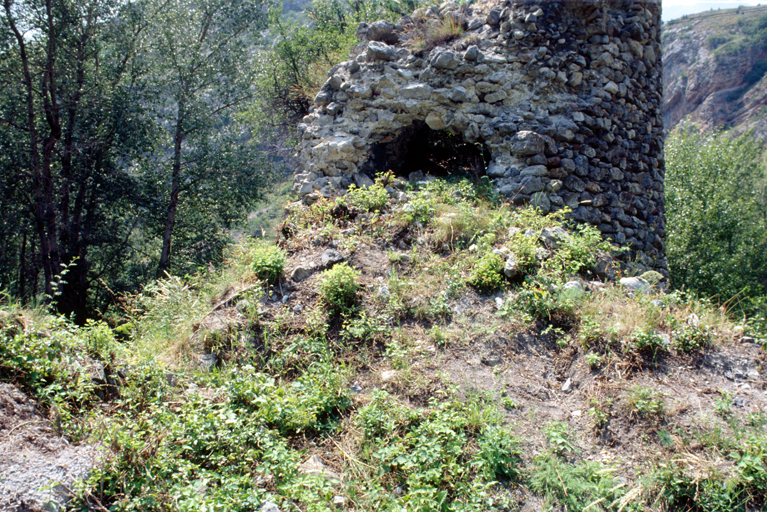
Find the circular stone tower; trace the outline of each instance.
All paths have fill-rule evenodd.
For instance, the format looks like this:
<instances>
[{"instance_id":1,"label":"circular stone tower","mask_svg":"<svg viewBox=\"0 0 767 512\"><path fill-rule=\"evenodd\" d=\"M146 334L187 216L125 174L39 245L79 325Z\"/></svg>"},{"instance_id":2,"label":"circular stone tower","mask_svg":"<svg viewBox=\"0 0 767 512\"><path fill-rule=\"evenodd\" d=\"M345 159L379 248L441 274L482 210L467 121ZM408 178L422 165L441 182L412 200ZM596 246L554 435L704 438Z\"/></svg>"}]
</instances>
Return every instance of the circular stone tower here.
<instances>
[{"instance_id":1,"label":"circular stone tower","mask_svg":"<svg viewBox=\"0 0 767 512\"><path fill-rule=\"evenodd\" d=\"M411 138L448 136L466 145L478 146L486 161L481 170L494 184L499 193L515 203L532 203L546 213L568 207L570 219L595 225L606 237L629 249L625 257L666 274L665 242L662 77L660 53L660 0L568 0L540 2L515 0L456 6L451 2L418 11L395 25L382 21L361 25L357 32L360 39L351 59L334 67L299 128L300 140L297 157L301 168L295 177L295 190L307 204L350 186L370 184L376 172L401 169L420 150Z\"/></svg>"}]
</instances>

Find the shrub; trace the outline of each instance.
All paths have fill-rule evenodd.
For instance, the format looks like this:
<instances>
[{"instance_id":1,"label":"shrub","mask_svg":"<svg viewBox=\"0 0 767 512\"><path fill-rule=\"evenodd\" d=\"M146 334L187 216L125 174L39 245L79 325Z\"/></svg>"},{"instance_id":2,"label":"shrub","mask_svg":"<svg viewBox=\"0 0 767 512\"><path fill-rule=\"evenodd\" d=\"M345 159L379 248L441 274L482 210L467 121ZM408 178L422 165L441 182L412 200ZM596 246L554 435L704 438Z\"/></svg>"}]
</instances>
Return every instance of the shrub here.
<instances>
[{"instance_id":1,"label":"shrub","mask_svg":"<svg viewBox=\"0 0 767 512\"><path fill-rule=\"evenodd\" d=\"M627 397L627 404L630 413L641 417L656 416L662 415L665 407L664 402L663 395L648 387L635 386L629 393Z\"/></svg>"},{"instance_id":2,"label":"shrub","mask_svg":"<svg viewBox=\"0 0 767 512\"><path fill-rule=\"evenodd\" d=\"M551 282L533 279L528 276L524 285L517 294L507 300L497 313L499 316L506 317L521 315L524 321L528 322L538 319L545 319L549 321L555 318L560 321L571 322L575 321L578 306L582 303L585 295L579 288L562 289L557 287Z\"/></svg>"},{"instance_id":3,"label":"shrub","mask_svg":"<svg viewBox=\"0 0 767 512\"><path fill-rule=\"evenodd\" d=\"M477 442L479 449L475 457L484 471L488 480L493 480L497 478L503 478L512 479L518 476L521 463L520 450L520 441L512 433L509 428L497 426L488 426L483 431Z\"/></svg>"},{"instance_id":4,"label":"shrub","mask_svg":"<svg viewBox=\"0 0 767 512\"><path fill-rule=\"evenodd\" d=\"M375 342L391 337L391 331L384 322L384 318L378 317L369 317L365 312L361 312L359 317L348 319L343 323L343 327L340 335L343 340L348 342L356 340L363 342L370 341Z\"/></svg>"},{"instance_id":5,"label":"shrub","mask_svg":"<svg viewBox=\"0 0 767 512\"><path fill-rule=\"evenodd\" d=\"M251 251L250 256L252 259L252 268L257 278L269 284L275 284L283 274L284 267L286 263L286 255L281 249L273 245L258 245Z\"/></svg>"},{"instance_id":6,"label":"shrub","mask_svg":"<svg viewBox=\"0 0 767 512\"><path fill-rule=\"evenodd\" d=\"M385 183L392 177L391 173L379 175L376 179L374 184L363 188L359 188L355 185L351 185L348 190L347 194L336 199L337 204L339 204L350 207L355 207L366 212L374 212L382 210L387 204L389 200L389 194L386 190Z\"/></svg>"},{"instance_id":7,"label":"shrub","mask_svg":"<svg viewBox=\"0 0 767 512\"><path fill-rule=\"evenodd\" d=\"M413 413L385 391L381 390L373 390L371 402L360 409L354 421L367 440L374 440L378 438L389 438L398 436L402 429L417 419L417 413Z\"/></svg>"},{"instance_id":8,"label":"shrub","mask_svg":"<svg viewBox=\"0 0 767 512\"><path fill-rule=\"evenodd\" d=\"M764 294L764 277L767 273L767 252L764 245L767 240L767 225L764 221L764 206L767 202L763 165L760 164L763 148L751 135L734 137L724 134L701 134L690 128L681 127L673 132L666 142L666 178L667 254L672 288L684 289L717 298L723 302L739 294L746 299Z\"/></svg>"},{"instance_id":9,"label":"shrub","mask_svg":"<svg viewBox=\"0 0 767 512\"><path fill-rule=\"evenodd\" d=\"M358 280L359 276L359 272L349 267L347 263L343 262L334 266L330 269L323 272L318 284L320 297L333 313L340 313L353 307L355 303L359 286Z\"/></svg>"},{"instance_id":10,"label":"shrub","mask_svg":"<svg viewBox=\"0 0 767 512\"><path fill-rule=\"evenodd\" d=\"M503 259L498 255L494 253L487 253L478 260L470 276L468 283L479 290L486 292L490 292L498 290L502 288L505 281L505 277L503 273L505 263Z\"/></svg>"},{"instance_id":11,"label":"shrub","mask_svg":"<svg viewBox=\"0 0 767 512\"><path fill-rule=\"evenodd\" d=\"M632 350L639 352L650 353L654 355L661 351L667 351L668 347L666 342L663 337L651 330L637 329L632 336L630 346Z\"/></svg>"},{"instance_id":12,"label":"shrub","mask_svg":"<svg viewBox=\"0 0 767 512\"><path fill-rule=\"evenodd\" d=\"M712 335L710 331L704 326L685 325L681 328L673 331L673 342L676 348L681 351L687 353L705 348L711 344Z\"/></svg>"}]
</instances>

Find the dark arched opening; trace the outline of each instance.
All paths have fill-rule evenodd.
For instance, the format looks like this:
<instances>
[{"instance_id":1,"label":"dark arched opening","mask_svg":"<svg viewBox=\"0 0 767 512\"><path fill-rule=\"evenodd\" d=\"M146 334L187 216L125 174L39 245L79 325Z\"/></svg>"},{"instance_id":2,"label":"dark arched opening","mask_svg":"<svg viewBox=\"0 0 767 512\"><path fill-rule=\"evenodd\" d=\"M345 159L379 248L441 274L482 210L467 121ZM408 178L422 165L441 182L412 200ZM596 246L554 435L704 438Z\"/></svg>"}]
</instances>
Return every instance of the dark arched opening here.
<instances>
[{"instance_id":1,"label":"dark arched opening","mask_svg":"<svg viewBox=\"0 0 767 512\"><path fill-rule=\"evenodd\" d=\"M371 176L391 170L395 175L408 179L411 173L421 172L435 177L464 176L476 178L484 176L490 157L490 152L484 144L466 142L461 135L454 135L445 130L432 130L424 121L417 121L403 129L394 137L385 139L372 147L369 160L362 166L361 170Z\"/></svg>"}]
</instances>

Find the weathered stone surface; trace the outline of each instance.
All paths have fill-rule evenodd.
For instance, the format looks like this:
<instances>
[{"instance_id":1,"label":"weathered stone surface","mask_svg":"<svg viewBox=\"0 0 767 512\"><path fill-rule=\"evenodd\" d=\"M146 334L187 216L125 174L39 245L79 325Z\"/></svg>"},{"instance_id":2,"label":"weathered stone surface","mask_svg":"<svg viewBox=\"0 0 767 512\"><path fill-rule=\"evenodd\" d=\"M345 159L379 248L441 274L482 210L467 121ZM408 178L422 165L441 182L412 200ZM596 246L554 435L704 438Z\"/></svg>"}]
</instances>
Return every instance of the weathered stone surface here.
<instances>
[{"instance_id":1,"label":"weathered stone surface","mask_svg":"<svg viewBox=\"0 0 767 512\"><path fill-rule=\"evenodd\" d=\"M621 278L620 281L621 286L633 292L650 293L652 289L651 285L643 279L636 277L630 277L626 278Z\"/></svg>"},{"instance_id":2,"label":"weathered stone surface","mask_svg":"<svg viewBox=\"0 0 767 512\"><path fill-rule=\"evenodd\" d=\"M438 69L446 69L451 70L457 68L460 63L455 53L451 51L445 51L436 54L431 61L431 65Z\"/></svg>"},{"instance_id":3,"label":"weathered stone surface","mask_svg":"<svg viewBox=\"0 0 767 512\"><path fill-rule=\"evenodd\" d=\"M487 151L486 172L498 192L518 204L529 203L546 212L569 207L571 219L592 224L617 243L630 246L621 257L666 275L663 185L663 123L660 109L661 73L659 55L660 1L637 0L627 22L626 5L622 0L600 2L598 23L581 0L533 3L526 0L494 1L459 10L449 5L421 12L428 18L413 20L427 24L440 17L460 24L467 31L456 39L420 53L388 36L403 30L385 22L360 25L358 55L334 68L307 115L299 125L298 171L294 190L307 205L351 184L370 185L369 177L391 168L396 174L406 156L407 138L421 129L443 130L468 142L482 144Z\"/></svg>"},{"instance_id":4,"label":"weathered stone surface","mask_svg":"<svg viewBox=\"0 0 767 512\"><path fill-rule=\"evenodd\" d=\"M384 20L380 20L373 23L369 26L366 32L366 38L371 41L376 41L385 43L389 45L393 45L399 43L399 37L395 31L395 25Z\"/></svg>"},{"instance_id":5,"label":"weathered stone surface","mask_svg":"<svg viewBox=\"0 0 767 512\"><path fill-rule=\"evenodd\" d=\"M321 258L322 264L323 267L328 268L344 260L344 258L339 252L332 249L327 249L323 254Z\"/></svg>"},{"instance_id":6,"label":"weathered stone surface","mask_svg":"<svg viewBox=\"0 0 767 512\"><path fill-rule=\"evenodd\" d=\"M295 282L299 282L303 281L309 277L314 273L314 269L309 267L296 267L291 274L291 280Z\"/></svg>"},{"instance_id":7,"label":"weathered stone surface","mask_svg":"<svg viewBox=\"0 0 767 512\"><path fill-rule=\"evenodd\" d=\"M425 84L419 83L408 85L401 89L401 94L403 98L409 99L413 99L422 100L427 99L431 96L432 92L432 88Z\"/></svg>"},{"instance_id":8,"label":"weathered stone surface","mask_svg":"<svg viewBox=\"0 0 767 512\"><path fill-rule=\"evenodd\" d=\"M516 258L511 254L506 261L503 272L506 277L510 279L517 279L523 275L518 262Z\"/></svg>"},{"instance_id":9,"label":"weathered stone surface","mask_svg":"<svg viewBox=\"0 0 767 512\"><path fill-rule=\"evenodd\" d=\"M512 147L512 153L520 156L533 155L544 152L545 147L545 139L540 135L531 131L522 131L517 134L517 138Z\"/></svg>"},{"instance_id":10,"label":"weathered stone surface","mask_svg":"<svg viewBox=\"0 0 767 512\"><path fill-rule=\"evenodd\" d=\"M392 47L384 43L376 41L372 41L368 46L367 55L371 60L377 60L392 61L397 60L398 56L396 50Z\"/></svg>"},{"instance_id":11,"label":"weathered stone surface","mask_svg":"<svg viewBox=\"0 0 767 512\"><path fill-rule=\"evenodd\" d=\"M572 239L571 237L562 227L557 226L555 227L544 228L541 233L541 239L548 248L555 250L560 248L562 244Z\"/></svg>"}]
</instances>

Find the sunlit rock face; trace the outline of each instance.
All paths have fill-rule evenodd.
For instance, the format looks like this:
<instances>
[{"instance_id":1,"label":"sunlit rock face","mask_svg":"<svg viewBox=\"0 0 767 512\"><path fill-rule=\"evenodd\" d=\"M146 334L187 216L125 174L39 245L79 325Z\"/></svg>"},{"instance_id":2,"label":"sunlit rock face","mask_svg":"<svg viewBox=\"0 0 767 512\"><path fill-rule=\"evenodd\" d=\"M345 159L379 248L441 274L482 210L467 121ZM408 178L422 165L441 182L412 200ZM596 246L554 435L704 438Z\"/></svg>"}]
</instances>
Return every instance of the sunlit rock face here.
<instances>
[{"instance_id":1,"label":"sunlit rock face","mask_svg":"<svg viewBox=\"0 0 767 512\"><path fill-rule=\"evenodd\" d=\"M299 125L298 172L295 177L295 190L307 204L342 190L352 184L365 185L379 172L389 170L405 177L419 170L426 174L450 174L458 169L487 176L501 195L516 203L532 203L545 212L569 207L571 218L594 225L607 237L630 249L626 257L665 273L664 163L659 1L547 1L538 3L520 0L456 6L453 2L417 11L396 25L380 21L361 25L357 32L360 41L349 60L333 67L310 112ZM444 155L445 147L458 148L453 155Z\"/></svg>"}]
</instances>

